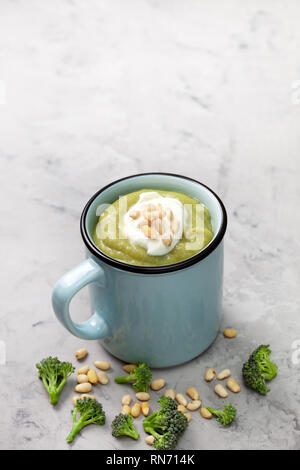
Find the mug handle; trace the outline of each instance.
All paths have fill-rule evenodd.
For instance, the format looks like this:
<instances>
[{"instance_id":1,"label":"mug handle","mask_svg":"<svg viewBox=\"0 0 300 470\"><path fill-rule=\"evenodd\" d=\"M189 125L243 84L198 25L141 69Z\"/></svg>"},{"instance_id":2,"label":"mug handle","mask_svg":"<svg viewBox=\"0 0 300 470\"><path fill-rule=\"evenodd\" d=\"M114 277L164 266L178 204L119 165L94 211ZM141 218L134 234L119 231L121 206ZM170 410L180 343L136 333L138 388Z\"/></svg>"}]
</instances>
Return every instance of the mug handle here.
<instances>
[{"instance_id":1,"label":"mug handle","mask_svg":"<svg viewBox=\"0 0 300 470\"><path fill-rule=\"evenodd\" d=\"M110 335L110 331L106 322L103 318L100 313L94 313L89 320L79 323L75 323L71 318L69 310L69 304L74 295L87 285L93 282L97 282L103 285L105 281L105 277L103 269L94 261L90 258L87 259L65 274L55 285L52 296L52 303L54 311L58 319L71 333L79 338L92 340L102 338Z\"/></svg>"}]
</instances>

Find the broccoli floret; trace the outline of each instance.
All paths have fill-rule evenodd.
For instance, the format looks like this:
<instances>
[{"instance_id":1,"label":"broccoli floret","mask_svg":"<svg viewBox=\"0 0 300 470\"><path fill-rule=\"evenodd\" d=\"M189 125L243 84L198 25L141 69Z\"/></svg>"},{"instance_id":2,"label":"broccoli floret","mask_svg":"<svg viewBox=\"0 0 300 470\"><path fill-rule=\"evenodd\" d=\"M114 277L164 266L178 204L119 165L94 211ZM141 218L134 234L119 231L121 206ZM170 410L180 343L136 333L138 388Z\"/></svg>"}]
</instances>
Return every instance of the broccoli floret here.
<instances>
[{"instance_id":1,"label":"broccoli floret","mask_svg":"<svg viewBox=\"0 0 300 470\"><path fill-rule=\"evenodd\" d=\"M261 373L265 379L266 380L272 380L277 374L277 367L270 359L271 349L270 351L269 345L260 345L252 354L252 358L257 364Z\"/></svg>"},{"instance_id":2,"label":"broccoli floret","mask_svg":"<svg viewBox=\"0 0 300 470\"><path fill-rule=\"evenodd\" d=\"M73 426L71 431L66 439L68 443L71 443L80 430L86 426L90 424L105 425L105 413L102 407L102 404L93 399L85 397L82 399L78 399L75 406L74 411L70 411L73 416ZM79 417L77 420L77 415L79 412Z\"/></svg>"},{"instance_id":3,"label":"broccoli floret","mask_svg":"<svg viewBox=\"0 0 300 470\"><path fill-rule=\"evenodd\" d=\"M128 414L121 414L121 413L115 417L112 423L112 435L115 437L123 436L123 435L131 437L133 439L138 440L140 436L139 435L134 426L132 416Z\"/></svg>"},{"instance_id":4,"label":"broccoli floret","mask_svg":"<svg viewBox=\"0 0 300 470\"><path fill-rule=\"evenodd\" d=\"M121 377L117 377L114 379L117 384L134 382L133 387L136 392L147 392L150 380L151 380L152 376L149 366L145 363L141 363L127 376Z\"/></svg>"},{"instance_id":5,"label":"broccoli floret","mask_svg":"<svg viewBox=\"0 0 300 470\"><path fill-rule=\"evenodd\" d=\"M244 380L247 386L253 389L262 395L266 395L269 390L266 384L266 380L272 380L277 374L277 367L270 359L271 350L269 349L269 345L261 345L251 354L247 362L243 365L243 369L242 369Z\"/></svg>"},{"instance_id":6,"label":"broccoli floret","mask_svg":"<svg viewBox=\"0 0 300 470\"><path fill-rule=\"evenodd\" d=\"M169 397L163 396L158 400L158 403L161 405L161 409L164 410L176 410L178 407L178 405L176 401Z\"/></svg>"},{"instance_id":7,"label":"broccoli floret","mask_svg":"<svg viewBox=\"0 0 300 470\"><path fill-rule=\"evenodd\" d=\"M236 415L236 411L237 411L235 407L229 403L225 406L224 406L223 410L217 410L207 406L207 410L215 416L216 416L218 422L224 426L226 426L230 424L234 419Z\"/></svg>"},{"instance_id":8,"label":"broccoli floret","mask_svg":"<svg viewBox=\"0 0 300 470\"><path fill-rule=\"evenodd\" d=\"M256 391L262 395L267 395L265 394L271 389L267 388L265 380L261 373L259 368L257 364L254 360L250 359L243 365L242 371L245 384L249 387Z\"/></svg>"},{"instance_id":9,"label":"broccoli floret","mask_svg":"<svg viewBox=\"0 0 300 470\"><path fill-rule=\"evenodd\" d=\"M39 378L41 378L45 387L48 392L50 399L50 404L55 405L58 401L59 396L69 376L73 373L75 369L71 363L67 362L62 362L56 357L49 357L40 361L36 366L39 372Z\"/></svg>"},{"instance_id":10,"label":"broccoli floret","mask_svg":"<svg viewBox=\"0 0 300 470\"><path fill-rule=\"evenodd\" d=\"M177 439L175 435L171 432L169 431L162 435L158 434L155 438L153 445L157 450L171 450L175 448L177 444Z\"/></svg>"},{"instance_id":11,"label":"broccoli floret","mask_svg":"<svg viewBox=\"0 0 300 470\"><path fill-rule=\"evenodd\" d=\"M167 450L174 449L180 436L188 426L188 422L185 415L177 409L178 405L176 402L169 397L163 397L157 402L162 406L158 411L151 414L151 415L144 419L143 424L145 432L153 435L155 439L153 444L156 449L161 450Z\"/></svg>"}]
</instances>

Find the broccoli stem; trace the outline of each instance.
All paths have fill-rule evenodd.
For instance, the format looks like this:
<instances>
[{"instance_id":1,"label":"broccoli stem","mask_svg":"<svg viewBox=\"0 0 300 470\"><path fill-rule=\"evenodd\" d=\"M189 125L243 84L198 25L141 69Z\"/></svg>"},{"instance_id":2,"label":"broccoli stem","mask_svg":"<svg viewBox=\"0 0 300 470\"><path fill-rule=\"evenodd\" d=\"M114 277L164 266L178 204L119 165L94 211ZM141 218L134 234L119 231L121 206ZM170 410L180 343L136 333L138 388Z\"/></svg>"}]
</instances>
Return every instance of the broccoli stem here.
<instances>
[{"instance_id":1,"label":"broccoli stem","mask_svg":"<svg viewBox=\"0 0 300 470\"><path fill-rule=\"evenodd\" d=\"M74 439L75 437L85 425L80 419L76 422L74 422L71 432L69 434L66 439L68 443L71 443Z\"/></svg>"},{"instance_id":2,"label":"broccoli stem","mask_svg":"<svg viewBox=\"0 0 300 470\"><path fill-rule=\"evenodd\" d=\"M48 388L48 391L50 399L50 403L53 405L57 404L59 397L60 394L65 384L67 379L63 379L58 387L56 383L50 384Z\"/></svg>"},{"instance_id":3,"label":"broccoli stem","mask_svg":"<svg viewBox=\"0 0 300 470\"><path fill-rule=\"evenodd\" d=\"M157 433L153 428L149 427L145 427L144 429L146 433L147 432L149 434L153 435L153 437L157 438L161 437L161 434Z\"/></svg>"},{"instance_id":4,"label":"broccoli stem","mask_svg":"<svg viewBox=\"0 0 300 470\"><path fill-rule=\"evenodd\" d=\"M121 377L117 377L113 380L115 380L115 383L127 383L133 380L133 379L130 375L128 376Z\"/></svg>"},{"instance_id":5,"label":"broccoli stem","mask_svg":"<svg viewBox=\"0 0 300 470\"><path fill-rule=\"evenodd\" d=\"M124 435L126 435L136 440L140 439L139 438L139 436L138 432L134 429L131 429L127 431L125 430L123 431Z\"/></svg>"},{"instance_id":6,"label":"broccoli stem","mask_svg":"<svg viewBox=\"0 0 300 470\"><path fill-rule=\"evenodd\" d=\"M55 383L48 383L48 382L43 376L42 380L45 387L48 392L50 398L50 402L52 405L56 405L58 401L60 390L61 392L61 388L58 392L58 390Z\"/></svg>"},{"instance_id":7,"label":"broccoli stem","mask_svg":"<svg viewBox=\"0 0 300 470\"><path fill-rule=\"evenodd\" d=\"M50 400L50 404L55 405L56 405L58 401L59 393L58 393L55 391L51 392L49 392Z\"/></svg>"}]
</instances>

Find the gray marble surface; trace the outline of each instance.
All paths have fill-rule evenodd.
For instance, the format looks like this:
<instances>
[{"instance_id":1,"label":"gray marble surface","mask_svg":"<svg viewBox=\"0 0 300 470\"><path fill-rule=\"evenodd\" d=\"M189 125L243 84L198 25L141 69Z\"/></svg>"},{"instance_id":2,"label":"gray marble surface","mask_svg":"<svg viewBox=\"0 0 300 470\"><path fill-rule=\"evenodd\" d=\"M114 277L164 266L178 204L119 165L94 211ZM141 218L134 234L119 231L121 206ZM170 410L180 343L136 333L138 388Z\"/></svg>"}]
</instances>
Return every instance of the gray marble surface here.
<instances>
[{"instance_id":1,"label":"gray marble surface","mask_svg":"<svg viewBox=\"0 0 300 470\"><path fill-rule=\"evenodd\" d=\"M271 344L280 371L265 398L243 388L241 394L230 397L238 409L238 419L229 429L223 429L214 421L204 421L197 411L179 445L183 449L300 449L300 353L295 349L300 339L299 307L300 293L299 215L300 139L300 32L299 25L300 5L297 0L208 1L152 0L54 0L43 2L36 0L0 0L0 118L1 270L0 351L6 350L6 362L1 354L0 449L68 449L65 439L71 425L70 409L75 379L71 379L55 409L49 405L45 392L36 375L35 362L50 354L72 361L76 348L87 346L90 353L85 363L98 359L111 360L110 385L97 387L95 392L107 411L108 423L104 428L88 427L74 444L72 449L148 449L142 438L139 442L112 439L109 426L127 386L113 385L112 378L122 370L121 362L109 356L96 341L87 343L72 336L56 321L50 303L52 287L60 276L83 259L83 246L79 232L79 217L84 204L95 191L116 178L144 171L171 171L194 177L212 187L223 199L228 210L229 222L225 248L226 253L223 327L233 325L239 333L235 340L225 340L221 334L207 352L184 366L154 371L154 376L166 378L168 386L183 392L188 385L197 386L204 403L220 406L220 401L202 377L206 367L230 367L234 376L241 380L241 365L252 349L262 342ZM89 316L88 292L84 290L72 303L73 319L82 320ZM157 394L153 392L150 403L154 410ZM142 431L142 421L139 417L137 427Z\"/></svg>"}]
</instances>

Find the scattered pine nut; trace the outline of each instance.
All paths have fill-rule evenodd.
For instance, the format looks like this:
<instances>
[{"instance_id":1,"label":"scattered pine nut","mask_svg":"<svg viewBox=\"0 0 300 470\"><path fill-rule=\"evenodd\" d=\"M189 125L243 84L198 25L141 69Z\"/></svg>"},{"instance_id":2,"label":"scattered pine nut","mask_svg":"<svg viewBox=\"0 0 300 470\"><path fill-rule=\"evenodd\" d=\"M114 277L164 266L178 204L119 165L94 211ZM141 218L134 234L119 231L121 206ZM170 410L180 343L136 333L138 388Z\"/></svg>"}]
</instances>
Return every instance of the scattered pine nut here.
<instances>
[{"instance_id":1,"label":"scattered pine nut","mask_svg":"<svg viewBox=\"0 0 300 470\"><path fill-rule=\"evenodd\" d=\"M226 328L223 333L224 336L228 338L233 338L237 336L237 331L234 329Z\"/></svg>"},{"instance_id":2,"label":"scattered pine nut","mask_svg":"<svg viewBox=\"0 0 300 470\"><path fill-rule=\"evenodd\" d=\"M183 414L186 413L186 407L185 406L180 404L179 406L178 404L177 410L182 412Z\"/></svg>"},{"instance_id":3,"label":"scattered pine nut","mask_svg":"<svg viewBox=\"0 0 300 470\"><path fill-rule=\"evenodd\" d=\"M95 399L96 399L96 396L94 395L87 394L83 394L79 397L82 399L86 397L86 398Z\"/></svg>"},{"instance_id":4,"label":"scattered pine nut","mask_svg":"<svg viewBox=\"0 0 300 470\"><path fill-rule=\"evenodd\" d=\"M241 389L240 385L239 384L236 379L233 378L229 378L226 383L227 388L231 391L235 393L239 393Z\"/></svg>"},{"instance_id":5,"label":"scattered pine nut","mask_svg":"<svg viewBox=\"0 0 300 470\"><path fill-rule=\"evenodd\" d=\"M190 411L195 411L199 409L201 405L201 400L192 400L192 401L188 403L187 408Z\"/></svg>"},{"instance_id":6,"label":"scattered pine nut","mask_svg":"<svg viewBox=\"0 0 300 470\"><path fill-rule=\"evenodd\" d=\"M193 400L198 400L199 398L199 394L196 388L194 387L190 387L186 390L186 394Z\"/></svg>"},{"instance_id":7,"label":"scattered pine nut","mask_svg":"<svg viewBox=\"0 0 300 470\"><path fill-rule=\"evenodd\" d=\"M222 398L226 398L228 396L228 392L226 390L221 384L217 384L214 389L216 394L220 397Z\"/></svg>"},{"instance_id":8,"label":"scattered pine nut","mask_svg":"<svg viewBox=\"0 0 300 470\"><path fill-rule=\"evenodd\" d=\"M76 385L75 390L76 392L81 393L87 393L91 391L92 389L92 384L88 382L89 383L83 383Z\"/></svg>"},{"instance_id":9,"label":"scattered pine nut","mask_svg":"<svg viewBox=\"0 0 300 470\"><path fill-rule=\"evenodd\" d=\"M88 377L86 374L79 374L77 377L77 381L80 385L80 383L85 383L89 382Z\"/></svg>"},{"instance_id":10,"label":"scattered pine nut","mask_svg":"<svg viewBox=\"0 0 300 470\"><path fill-rule=\"evenodd\" d=\"M132 398L130 394L126 394L128 395L124 395L122 398L122 405L130 405L131 401L132 403Z\"/></svg>"},{"instance_id":11,"label":"scattered pine nut","mask_svg":"<svg viewBox=\"0 0 300 470\"><path fill-rule=\"evenodd\" d=\"M94 364L97 368L105 371L109 369L110 369L110 363L105 361L95 361Z\"/></svg>"},{"instance_id":12,"label":"scattered pine nut","mask_svg":"<svg viewBox=\"0 0 300 470\"><path fill-rule=\"evenodd\" d=\"M147 403L146 401L141 403L141 408L142 412L145 417L148 416L150 407L148 401Z\"/></svg>"},{"instance_id":13,"label":"scattered pine nut","mask_svg":"<svg viewBox=\"0 0 300 470\"><path fill-rule=\"evenodd\" d=\"M86 375L89 369L89 366L87 365L85 366L84 366L78 369L77 372L78 375L82 375L82 374Z\"/></svg>"},{"instance_id":14,"label":"scattered pine nut","mask_svg":"<svg viewBox=\"0 0 300 470\"><path fill-rule=\"evenodd\" d=\"M205 376L205 380L208 382L212 381L216 374L216 371L212 368L207 368Z\"/></svg>"},{"instance_id":15,"label":"scattered pine nut","mask_svg":"<svg viewBox=\"0 0 300 470\"><path fill-rule=\"evenodd\" d=\"M98 371L100 372L96 372L98 379L99 383L103 385L106 385L109 381L107 374L103 371Z\"/></svg>"},{"instance_id":16,"label":"scattered pine nut","mask_svg":"<svg viewBox=\"0 0 300 470\"><path fill-rule=\"evenodd\" d=\"M137 369L137 364L127 364L123 366L124 371L128 372L126 373L131 373L136 367Z\"/></svg>"},{"instance_id":17,"label":"scattered pine nut","mask_svg":"<svg viewBox=\"0 0 300 470\"><path fill-rule=\"evenodd\" d=\"M86 397L86 398L95 399L96 399L96 396L87 394L83 394L79 396L73 396L72 401L72 402L75 406L78 399L82 399Z\"/></svg>"},{"instance_id":18,"label":"scattered pine nut","mask_svg":"<svg viewBox=\"0 0 300 470\"><path fill-rule=\"evenodd\" d=\"M186 407L188 402L187 401L187 400L183 394L181 393L177 393L179 394L176 394L175 398L177 402L181 405L185 406Z\"/></svg>"},{"instance_id":19,"label":"scattered pine nut","mask_svg":"<svg viewBox=\"0 0 300 470\"><path fill-rule=\"evenodd\" d=\"M131 409L128 405L124 405L122 408L121 413L124 414L131 414Z\"/></svg>"},{"instance_id":20,"label":"scattered pine nut","mask_svg":"<svg viewBox=\"0 0 300 470\"><path fill-rule=\"evenodd\" d=\"M175 391L172 389L167 389L164 394L164 396L172 398L174 401L175 397Z\"/></svg>"},{"instance_id":21,"label":"scattered pine nut","mask_svg":"<svg viewBox=\"0 0 300 470\"><path fill-rule=\"evenodd\" d=\"M136 418L140 415L141 411L141 406L140 404L136 402L132 407L131 410L131 415L135 418Z\"/></svg>"},{"instance_id":22,"label":"scattered pine nut","mask_svg":"<svg viewBox=\"0 0 300 470\"><path fill-rule=\"evenodd\" d=\"M201 407L200 410L200 414L201 414L203 418L207 419L211 419L213 415L212 414L207 408L203 407Z\"/></svg>"},{"instance_id":23,"label":"scattered pine nut","mask_svg":"<svg viewBox=\"0 0 300 470\"><path fill-rule=\"evenodd\" d=\"M73 396L72 398L72 402L75 407L77 400L81 398L80 396Z\"/></svg>"},{"instance_id":24,"label":"scattered pine nut","mask_svg":"<svg viewBox=\"0 0 300 470\"><path fill-rule=\"evenodd\" d=\"M87 349L83 348L78 350L75 352L75 355L76 359L81 359L85 358L88 353Z\"/></svg>"},{"instance_id":25,"label":"scattered pine nut","mask_svg":"<svg viewBox=\"0 0 300 470\"><path fill-rule=\"evenodd\" d=\"M231 374L231 373L230 369L225 369L223 370L217 374L216 378L219 380L224 380L224 379L229 377Z\"/></svg>"},{"instance_id":26,"label":"scattered pine nut","mask_svg":"<svg viewBox=\"0 0 300 470\"><path fill-rule=\"evenodd\" d=\"M150 446L152 446L154 442L154 436L150 435L145 438L145 442Z\"/></svg>"},{"instance_id":27,"label":"scattered pine nut","mask_svg":"<svg viewBox=\"0 0 300 470\"><path fill-rule=\"evenodd\" d=\"M167 382L163 379L154 379L150 384L151 389L155 391L157 391L164 387L166 383Z\"/></svg>"},{"instance_id":28,"label":"scattered pine nut","mask_svg":"<svg viewBox=\"0 0 300 470\"><path fill-rule=\"evenodd\" d=\"M137 392L136 394L136 398L140 401L148 401L150 399L150 395L146 392Z\"/></svg>"},{"instance_id":29,"label":"scattered pine nut","mask_svg":"<svg viewBox=\"0 0 300 470\"><path fill-rule=\"evenodd\" d=\"M184 414L186 417L188 422L190 422L191 418L191 414L189 413L184 413Z\"/></svg>"},{"instance_id":30,"label":"scattered pine nut","mask_svg":"<svg viewBox=\"0 0 300 470\"><path fill-rule=\"evenodd\" d=\"M88 371L87 378L88 376L88 381L92 384L96 384L98 383L98 379L95 369L91 369Z\"/></svg>"}]
</instances>

